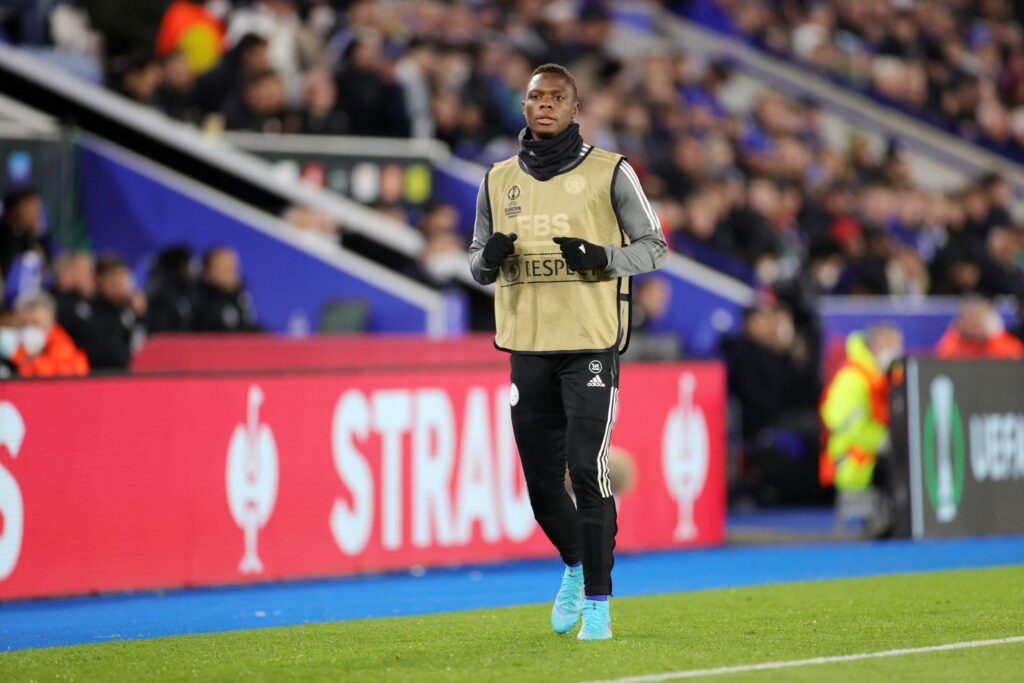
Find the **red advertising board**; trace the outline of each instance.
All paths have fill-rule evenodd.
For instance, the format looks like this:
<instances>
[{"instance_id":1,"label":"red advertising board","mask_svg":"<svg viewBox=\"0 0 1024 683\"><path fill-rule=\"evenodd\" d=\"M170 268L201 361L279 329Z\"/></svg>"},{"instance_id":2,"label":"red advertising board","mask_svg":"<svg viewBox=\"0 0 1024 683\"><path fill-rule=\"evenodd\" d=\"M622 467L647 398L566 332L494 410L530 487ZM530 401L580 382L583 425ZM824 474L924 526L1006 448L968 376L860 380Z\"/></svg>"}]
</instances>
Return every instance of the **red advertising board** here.
<instances>
[{"instance_id":1,"label":"red advertising board","mask_svg":"<svg viewBox=\"0 0 1024 683\"><path fill-rule=\"evenodd\" d=\"M135 588L215 584L554 555L532 518L510 427L508 370L469 370L448 372L121 378L5 383L0 391L0 599ZM619 551L719 544L724 532L724 375L717 364L627 365L621 378L620 411L611 443L634 461L637 476L631 490L619 496Z\"/></svg>"}]
</instances>

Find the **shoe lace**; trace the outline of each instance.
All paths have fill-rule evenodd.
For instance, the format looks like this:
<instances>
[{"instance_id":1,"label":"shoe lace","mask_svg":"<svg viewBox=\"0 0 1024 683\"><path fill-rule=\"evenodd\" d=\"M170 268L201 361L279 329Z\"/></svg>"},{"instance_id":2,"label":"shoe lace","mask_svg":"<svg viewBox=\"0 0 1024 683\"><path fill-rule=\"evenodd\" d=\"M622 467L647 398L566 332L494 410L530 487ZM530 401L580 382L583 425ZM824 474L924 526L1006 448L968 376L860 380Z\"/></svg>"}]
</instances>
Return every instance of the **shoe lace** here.
<instances>
[{"instance_id":1,"label":"shoe lace","mask_svg":"<svg viewBox=\"0 0 1024 683\"><path fill-rule=\"evenodd\" d=\"M568 580L564 580L556 600L558 608L567 611L578 609L579 605L578 589L574 582L570 583Z\"/></svg>"}]
</instances>

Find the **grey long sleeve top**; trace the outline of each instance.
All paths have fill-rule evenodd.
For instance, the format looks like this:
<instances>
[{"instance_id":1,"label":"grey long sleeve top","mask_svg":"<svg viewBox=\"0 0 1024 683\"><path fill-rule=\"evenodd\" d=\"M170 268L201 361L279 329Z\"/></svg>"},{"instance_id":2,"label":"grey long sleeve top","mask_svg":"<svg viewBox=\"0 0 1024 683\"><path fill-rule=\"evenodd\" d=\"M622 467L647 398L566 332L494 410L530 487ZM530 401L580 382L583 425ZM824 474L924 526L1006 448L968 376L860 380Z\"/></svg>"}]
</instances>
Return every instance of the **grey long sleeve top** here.
<instances>
[{"instance_id":1,"label":"grey long sleeve top","mask_svg":"<svg viewBox=\"0 0 1024 683\"><path fill-rule=\"evenodd\" d=\"M667 246L657 217L643 192L635 172L627 162L623 161L616 169L612 182L612 202L621 226L631 241L627 246L602 245L609 259L604 273L612 278L640 274L660 268L667 258ZM499 267L485 267L482 258L482 250L493 229L485 180L478 191L474 235L469 251L469 261L473 276L480 284L492 284L497 278Z\"/></svg>"}]
</instances>

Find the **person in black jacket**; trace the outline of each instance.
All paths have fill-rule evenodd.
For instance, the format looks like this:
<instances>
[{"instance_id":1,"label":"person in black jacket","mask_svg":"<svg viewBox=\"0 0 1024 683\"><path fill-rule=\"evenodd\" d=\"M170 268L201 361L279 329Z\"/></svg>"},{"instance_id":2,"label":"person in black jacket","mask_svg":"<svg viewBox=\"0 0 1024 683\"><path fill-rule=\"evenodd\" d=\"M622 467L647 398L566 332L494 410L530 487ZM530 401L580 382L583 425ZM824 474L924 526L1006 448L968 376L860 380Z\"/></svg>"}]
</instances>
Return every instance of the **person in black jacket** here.
<instances>
[{"instance_id":1,"label":"person in black jacket","mask_svg":"<svg viewBox=\"0 0 1024 683\"><path fill-rule=\"evenodd\" d=\"M344 62L336 75L336 81L340 110L347 116L349 123L349 134L371 136L408 137L410 132L410 124L405 104L405 95L401 87L394 81L393 68L374 43L355 39L346 50Z\"/></svg>"},{"instance_id":2,"label":"person in black jacket","mask_svg":"<svg viewBox=\"0 0 1024 683\"><path fill-rule=\"evenodd\" d=\"M96 285L95 258L88 252L65 252L56 257L54 264L55 288L55 298L57 306L57 322L71 337L75 344L84 350L92 344L96 329L93 316Z\"/></svg>"},{"instance_id":3,"label":"person in black jacket","mask_svg":"<svg viewBox=\"0 0 1024 683\"><path fill-rule=\"evenodd\" d=\"M195 103L203 114L223 112L225 105L234 97L239 95L242 85L250 75L269 68L268 45L266 38L250 33L243 36L215 67L198 77L193 90Z\"/></svg>"},{"instance_id":4,"label":"person in black jacket","mask_svg":"<svg viewBox=\"0 0 1024 683\"><path fill-rule=\"evenodd\" d=\"M250 293L245 288L242 280L238 254L233 248L221 246L210 249L204 254L201 280L198 287L197 302L194 320L194 331L205 332L257 331L260 329Z\"/></svg>"},{"instance_id":5,"label":"person in black jacket","mask_svg":"<svg viewBox=\"0 0 1024 683\"><path fill-rule=\"evenodd\" d=\"M2 211L0 218L0 273L7 277L13 263L18 256L33 250L38 250L44 257L46 251L43 233L43 206L41 196L35 189L23 188L9 193L3 198Z\"/></svg>"},{"instance_id":6,"label":"person in black jacket","mask_svg":"<svg viewBox=\"0 0 1024 683\"><path fill-rule=\"evenodd\" d=\"M98 257L96 265L97 292L92 315L92 333L84 346L90 365L94 370L111 369L126 369L129 364L136 335L142 333L137 321L145 313L146 303L145 295L136 288L133 273L119 256L109 254Z\"/></svg>"},{"instance_id":7,"label":"person in black jacket","mask_svg":"<svg viewBox=\"0 0 1024 683\"><path fill-rule=\"evenodd\" d=\"M187 246L174 246L166 249L158 254L155 262L148 275L147 287L148 305L144 319L144 324L147 334L162 332L184 332L192 330L195 305L195 285L191 267L191 252Z\"/></svg>"}]
</instances>

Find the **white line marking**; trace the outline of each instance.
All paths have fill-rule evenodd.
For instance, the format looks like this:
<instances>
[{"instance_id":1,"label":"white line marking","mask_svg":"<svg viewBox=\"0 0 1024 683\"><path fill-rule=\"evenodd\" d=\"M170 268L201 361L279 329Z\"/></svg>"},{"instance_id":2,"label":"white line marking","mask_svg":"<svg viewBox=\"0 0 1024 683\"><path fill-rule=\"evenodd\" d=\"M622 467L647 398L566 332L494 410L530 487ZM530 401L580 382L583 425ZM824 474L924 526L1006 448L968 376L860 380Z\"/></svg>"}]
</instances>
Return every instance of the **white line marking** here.
<instances>
[{"instance_id":1,"label":"white line marking","mask_svg":"<svg viewBox=\"0 0 1024 683\"><path fill-rule=\"evenodd\" d=\"M769 670L888 657L1010 644L1024 643L1024 635L999 639L970 641L923 647L898 649L876 652L811 658L807 659L732 666L644 675L596 681L590 683L654 683L665 681Z\"/></svg>"}]
</instances>

